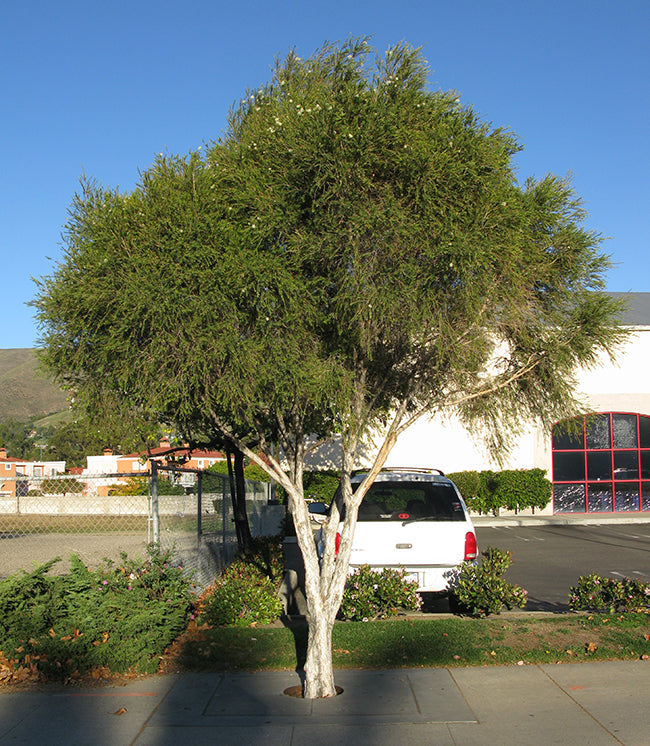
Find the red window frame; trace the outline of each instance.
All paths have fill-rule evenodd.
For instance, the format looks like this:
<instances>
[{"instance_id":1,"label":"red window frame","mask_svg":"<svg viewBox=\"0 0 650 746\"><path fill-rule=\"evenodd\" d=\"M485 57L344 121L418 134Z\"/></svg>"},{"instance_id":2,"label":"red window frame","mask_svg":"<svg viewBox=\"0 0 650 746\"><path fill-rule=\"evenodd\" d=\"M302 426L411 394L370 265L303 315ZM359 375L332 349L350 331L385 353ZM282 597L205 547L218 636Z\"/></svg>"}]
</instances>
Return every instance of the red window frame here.
<instances>
[{"instance_id":1,"label":"red window frame","mask_svg":"<svg viewBox=\"0 0 650 746\"><path fill-rule=\"evenodd\" d=\"M552 444L553 478L553 513L643 512L650 511L650 416L631 412L597 412L575 420L577 428L571 432L577 442L564 448L556 446L556 428L563 424L557 422L553 429ZM617 446L614 422L616 417L636 418L636 446ZM597 418L608 418L608 447L590 447L589 442L589 422L597 423ZM581 472L580 478L567 477L567 471ZM606 466L606 471L598 473L598 464ZM576 444L581 438L581 446L576 448Z\"/></svg>"}]
</instances>

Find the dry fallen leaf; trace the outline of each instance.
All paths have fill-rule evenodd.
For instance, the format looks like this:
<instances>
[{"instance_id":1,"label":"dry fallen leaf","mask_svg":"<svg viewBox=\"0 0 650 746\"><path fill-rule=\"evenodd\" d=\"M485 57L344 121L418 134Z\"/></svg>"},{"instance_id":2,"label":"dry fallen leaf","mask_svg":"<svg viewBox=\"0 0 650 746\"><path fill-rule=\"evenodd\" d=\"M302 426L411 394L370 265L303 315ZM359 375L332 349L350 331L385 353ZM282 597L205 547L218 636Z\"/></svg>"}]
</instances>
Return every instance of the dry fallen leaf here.
<instances>
[{"instance_id":1,"label":"dry fallen leaf","mask_svg":"<svg viewBox=\"0 0 650 746\"><path fill-rule=\"evenodd\" d=\"M598 648L597 644L593 642L589 642L585 647L586 652L595 652Z\"/></svg>"},{"instance_id":2,"label":"dry fallen leaf","mask_svg":"<svg viewBox=\"0 0 650 746\"><path fill-rule=\"evenodd\" d=\"M112 714L117 715L122 715L126 713L127 711L128 710L124 707L121 707Z\"/></svg>"}]
</instances>

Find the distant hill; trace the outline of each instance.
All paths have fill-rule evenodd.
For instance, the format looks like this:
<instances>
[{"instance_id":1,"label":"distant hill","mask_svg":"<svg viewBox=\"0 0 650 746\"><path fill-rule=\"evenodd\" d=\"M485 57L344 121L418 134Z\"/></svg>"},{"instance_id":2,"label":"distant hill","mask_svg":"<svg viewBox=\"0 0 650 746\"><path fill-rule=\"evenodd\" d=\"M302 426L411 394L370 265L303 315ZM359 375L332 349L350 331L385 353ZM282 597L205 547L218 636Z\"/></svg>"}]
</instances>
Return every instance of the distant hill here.
<instances>
[{"instance_id":1,"label":"distant hill","mask_svg":"<svg viewBox=\"0 0 650 746\"><path fill-rule=\"evenodd\" d=\"M33 418L54 414L68 409L66 394L53 384L38 371L38 362L35 349L0 349L0 421L5 421L12 418L21 421L27 421Z\"/></svg>"}]
</instances>

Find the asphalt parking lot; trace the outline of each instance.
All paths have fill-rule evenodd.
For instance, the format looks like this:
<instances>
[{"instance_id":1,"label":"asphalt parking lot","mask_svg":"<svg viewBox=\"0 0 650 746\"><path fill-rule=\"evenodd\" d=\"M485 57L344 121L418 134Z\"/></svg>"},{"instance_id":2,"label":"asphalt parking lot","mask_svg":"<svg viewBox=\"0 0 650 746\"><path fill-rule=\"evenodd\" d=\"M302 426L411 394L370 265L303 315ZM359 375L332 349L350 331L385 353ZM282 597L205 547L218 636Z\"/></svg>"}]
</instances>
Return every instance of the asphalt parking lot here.
<instances>
[{"instance_id":1,"label":"asphalt parking lot","mask_svg":"<svg viewBox=\"0 0 650 746\"><path fill-rule=\"evenodd\" d=\"M488 526L476 525L480 550L490 546L512 551L514 561L506 575L506 579L525 588L529 594L528 611L568 611L568 592L580 576L592 572L614 578L626 576L650 582L650 522L592 525L574 524L570 525Z\"/></svg>"}]
</instances>

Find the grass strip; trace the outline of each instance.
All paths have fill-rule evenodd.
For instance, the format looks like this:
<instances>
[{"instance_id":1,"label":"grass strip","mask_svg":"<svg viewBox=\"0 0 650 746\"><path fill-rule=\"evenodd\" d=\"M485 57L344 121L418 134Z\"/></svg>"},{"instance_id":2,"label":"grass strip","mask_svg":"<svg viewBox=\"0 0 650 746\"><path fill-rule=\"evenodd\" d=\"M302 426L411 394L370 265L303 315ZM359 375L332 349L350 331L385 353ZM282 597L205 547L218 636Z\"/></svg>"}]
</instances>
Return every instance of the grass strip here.
<instances>
[{"instance_id":1,"label":"grass strip","mask_svg":"<svg viewBox=\"0 0 650 746\"><path fill-rule=\"evenodd\" d=\"M368 668L372 669L469 666L473 665L558 663L589 660L638 659L650 655L650 616L645 613L626 613L614 615L594 614L568 614L554 617L502 616L486 619L450 617L434 618L420 617L363 623L348 622L335 624L333 634L333 660L335 668ZM306 624L293 623L290 627L212 628L192 626L176 643L166 660L167 670L220 671L294 669L304 664L308 633Z\"/></svg>"}]
</instances>

